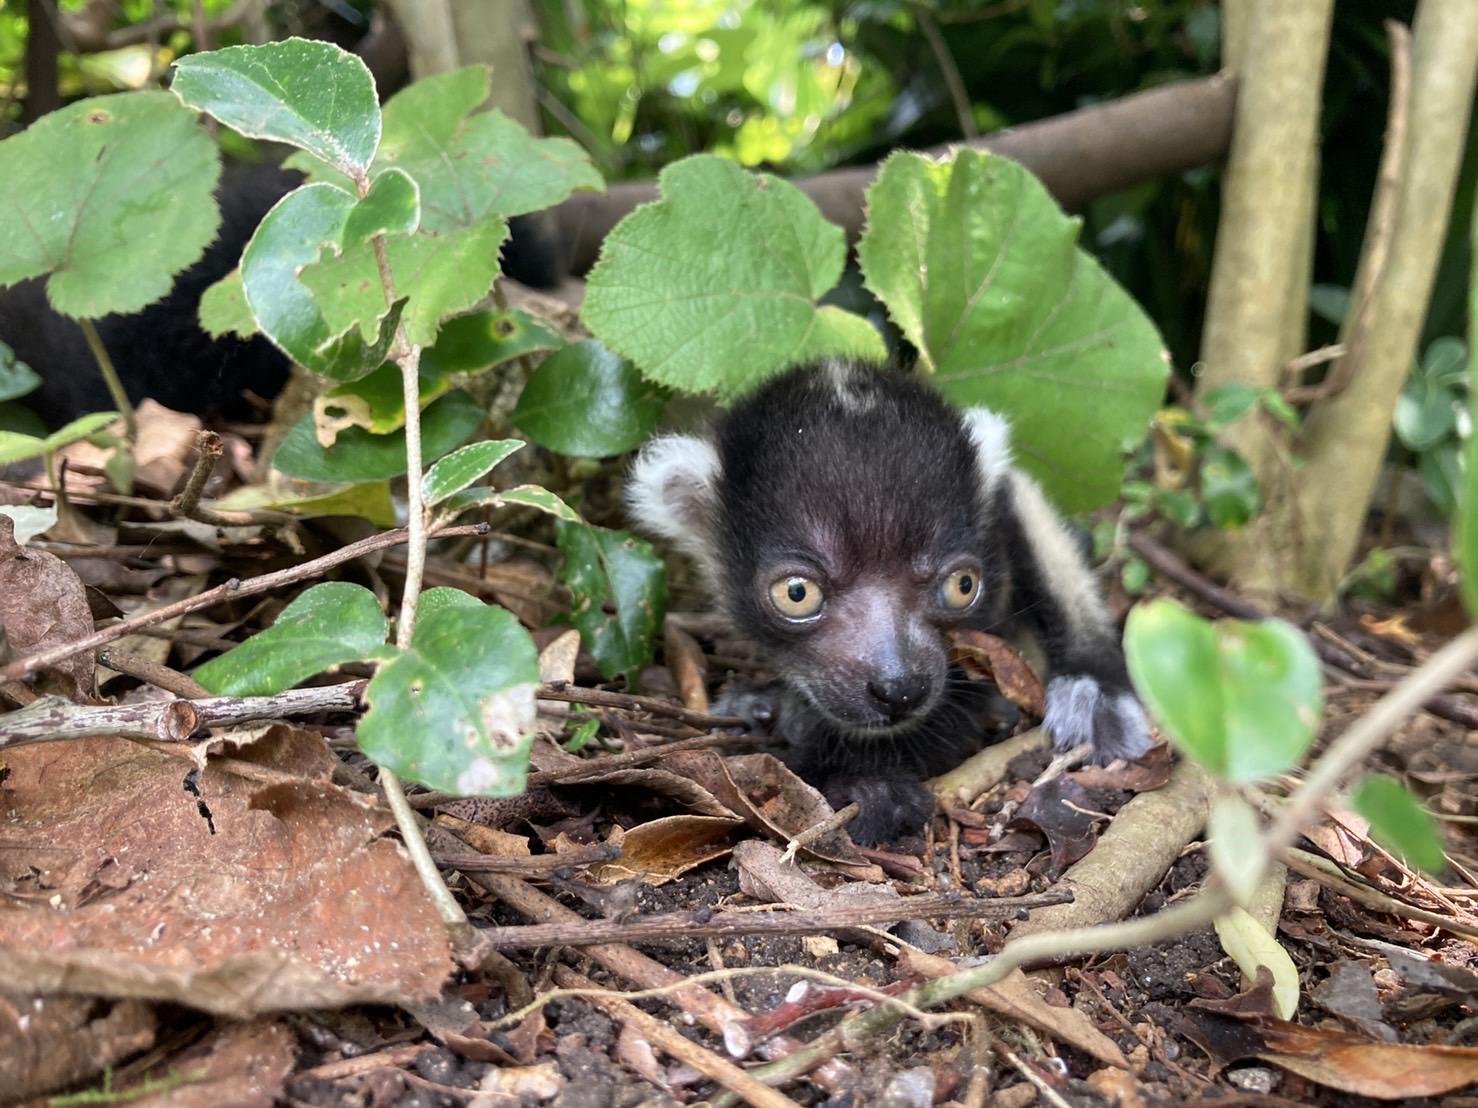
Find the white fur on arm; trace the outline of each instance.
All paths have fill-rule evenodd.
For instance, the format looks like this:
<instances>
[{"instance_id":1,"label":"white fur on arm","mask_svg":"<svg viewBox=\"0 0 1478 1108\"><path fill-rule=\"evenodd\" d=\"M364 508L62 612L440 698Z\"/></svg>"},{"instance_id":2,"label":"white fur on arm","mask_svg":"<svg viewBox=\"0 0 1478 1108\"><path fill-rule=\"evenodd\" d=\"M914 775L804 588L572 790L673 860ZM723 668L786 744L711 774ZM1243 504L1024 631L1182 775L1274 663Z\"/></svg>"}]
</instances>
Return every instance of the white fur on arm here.
<instances>
[{"instance_id":1,"label":"white fur on arm","mask_svg":"<svg viewBox=\"0 0 1478 1108\"><path fill-rule=\"evenodd\" d=\"M716 509L716 489L721 467L717 453L709 440L689 435L667 435L654 438L643 448L626 479L624 495L629 515L642 529L669 540L708 569L713 564L713 527Z\"/></svg>"}]
</instances>

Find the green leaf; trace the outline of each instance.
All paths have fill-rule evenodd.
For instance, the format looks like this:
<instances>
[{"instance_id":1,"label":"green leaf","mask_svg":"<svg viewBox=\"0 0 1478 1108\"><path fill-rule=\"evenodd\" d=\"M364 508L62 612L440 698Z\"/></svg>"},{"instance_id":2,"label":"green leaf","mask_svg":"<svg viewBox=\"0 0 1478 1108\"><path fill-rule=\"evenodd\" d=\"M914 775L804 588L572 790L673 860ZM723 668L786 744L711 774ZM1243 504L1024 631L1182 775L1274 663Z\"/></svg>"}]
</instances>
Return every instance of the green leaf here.
<instances>
[{"instance_id":1,"label":"green leaf","mask_svg":"<svg viewBox=\"0 0 1478 1108\"><path fill-rule=\"evenodd\" d=\"M198 320L202 328L214 338L221 338L229 334L248 339L258 332L257 323L246 301L239 267L207 288L200 298L198 309Z\"/></svg>"},{"instance_id":2,"label":"green leaf","mask_svg":"<svg viewBox=\"0 0 1478 1108\"><path fill-rule=\"evenodd\" d=\"M392 238L386 243L390 268L397 290L407 299L404 320L410 342L424 345L435 341L440 320L483 301L499 272L498 250L508 234L507 222L499 215L490 214L467 226L425 230L411 237ZM384 289L371 243L365 242L338 255L329 255L302 268L299 278L313 294L333 334L356 328L368 335L387 310Z\"/></svg>"},{"instance_id":3,"label":"green leaf","mask_svg":"<svg viewBox=\"0 0 1478 1108\"><path fill-rule=\"evenodd\" d=\"M1239 796L1233 793L1223 793L1214 798L1208 821L1209 854L1213 865L1238 904L1245 906L1250 902L1263 875L1265 859L1260 823L1253 809Z\"/></svg>"},{"instance_id":4,"label":"green leaf","mask_svg":"<svg viewBox=\"0 0 1478 1108\"><path fill-rule=\"evenodd\" d=\"M220 172L219 154L193 114L166 92L144 91L81 100L41 118L21 133L0 142L0 180L5 183L7 202L0 206L0 288L30 277L49 276L46 288L52 306L64 314L81 318L137 311L168 293L175 275L198 259L221 225L213 194Z\"/></svg>"},{"instance_id":5,"label":"green leaf","mask_svg":"<svg viewBox=\"0 0 1478 1108\"><path fill-rule=\"evenodd\" d=\"M427 507L435 506L487 474L499 463L525 445L522 441L514 439L476 442L456 450L439 461L424 474L422 485L422 496Z\"/></svg>"},{"instance_id":6,"label":"green leaf","mask_svg":"<svg viewBox=\"0 0 1478 1108\"><path fill-rule=\"evenodd\" d=\"M1316 284L1309 289L1309 308L1312 313L1327 322L1337 326L1342 324L1349 310L1351 295L1350 290L1345 287L1325 284Z\"/></svg>"},{"instance_id":7,"label":"green leaf","mask_svg":"<svg viewBox=\"0 0 1478 1108\"><path fill-rule=\"evenodd\" d=\"M513 414L513 423L543 447L569 456L595 458L614 456L636 448L653 433L666 401L659 389L643 382L631 363L604 348L597 340L587 340L563 349L540 364L526 383Z\"/></svg>"},{"instance_id":8,"label":"green leaf","mask_svg":"<svg viewBox=\"0 0 1478 1108\"><path fill-rule=\"evenodd\" d=\"M1123 476L1125 451L1141 441L1163 395L1169 360L1156 329L1134 300L1076 245L1080 224L1062 213L1040 182L1022 167L1002 157L961 149L947 162L912 154L891 155L867 194L868 216L857 251L868 287L878 295L949 399L963 406L987 405L1011 420L1014 456L1062 509L1073 511L1095 507L1114 499Z\"/></svg>"},{"instance_id":9,"label":"green leaf","mask_svg":"<svg viewBox=\"0 0 1478 1108\"><path fill-rule=\"evenodd\" d=\"M530 507L570 523L583 523L581 517L556 495L539 486L523 485L507 490L496 490L484 487L466 489L451 496L443 503L443 512L450 516L478 507L503 507L511 505Z\"/></svg>"},{"instance_id":10,"label":"green leaf","mask_svg":"<svg viewBox=\"0 0 1478 1108\"><path fill-rule=\"evenodd\" d=\"M118 412L95 412L80 417L43 438L10 431L0 431L0 465L46 455L74 442L89 438L119 419Z\"/></svg>"},{"instance_id":11,"label":"green leaf","mask_svg":"<svg viewBox=\"0 0 1478 1108\"><path fill-rule=\"evenodd\" d=\"M25 395L37 388L41 382L41 378L30 366L16 358L13 350L0 340L0 402L8 401Z\"/></svg>"},{"instance_id":12,"label":"green leaf","mask_svg":"<svg viewBox=\"0 0 1478 1108\"><path fill-rule=\"evenodd\" d=\"M1235 782L1253 781L1295 767L1314 739L1322 708L1322 685L1318 662L1305 637L1293 626L1277 619L1253 623L1225 620L1212 624L1172 600L1160 599L1134 608L1126 625L1125 650L1131 678L1143 701L1175 745L1223 779Z\"/></svg>"},{"instance_id":13,"label":"green leaf","mask_svg":"<svg viewBox=\"0 0 1478 1108\"><path fill-rule=\"evenodd\" d=\"M330 445L345 428L358 426L376 435L387 434L403 427L405 414L403 381L400 367L392 362L357 380L336 386L323 394L314 401L314 422L319 442ZM423 408L452 389L453 383L449 376L426 372L424 358L418 380L418 393Z\"/></svg>"},{"instance_id":14,"label":"green leaf","mask_svg":"<svg viewBox=\"0 0 1478 1108\"><path fill-rule=\"evenodd\" d=\"M1207 517L1215 527L1233 528L1245 525L1256 513L1260 505L1260 494L1255 475L1246 461L1234 450L1218 446L1209 446L1206 450L1200 468L1200 490Z\"/></svg>"},{"instance_id":15,"label":"green leaf","mask_svg":"<svg viewBox=\"0 0 1478 1108\"><path fill-rule=\"evenodd\" d=\"M386 308L381 297L378 340L366 343L357 329L331 328L313 294L301 281L301 271L315 261L323 247L337 245L355 198L330 184L308 184L288 194L265 216L244 251L241 269L246 300L263 333L301 365L330 378L349 381L368 374L386 361L400 313L400 306Z\"/></svg>"},{"instance_id":16,"label":"green leaf","mask_svg":"<svg viewBox=\"0 0 1478 1108\"><path fill-rule=\"evenodd\" d=\"M534 352L559 349L566 341L557 330L525 312L517 310L501 311L482 310L468 313L449 320L441 327L434 345L422 351L421 372L444 374L477 372Z\"/></svg>"},{"instance_id":17,"label":"green leaf","mask_svg":"<svg viewBox=\"0 0 1478 1108\"><path fill-rule=\"evenodd\" d=\"M1446 866L1445 854L1432 817L1406 788L1394 779L1383 775L1370 775L1363 778L1356 789L1353 800L1356 811L1370 823L1372 834L1378 842L1428 874L1439 874Z\"/></svg>"},{"instance_id":18,"label":"green leaf","mask_svg":"<svg viewBox=\"0 0 1478 1108\"><path fill-rule=\"evenodd\" d=\"M539 680L537 653L530 635L507 610L482 604L457 590L432 589L422 597L411 646L382 666L365 691L369 708L357 733L361 750L380 765L431 788L466 796L510 796L523 790L536 711L535 696Z\"/></svg>"},{"instance_id":19,"label":"green leaf","mask_svg":"<svg viewBox=\"0 0 1478 1108\"><path fill-rule=\"evenodd\" d=\"M327 42L293 39L256 46L238 46L185 56L176 62L172 90L185 104L208 113L245 136L290 144L305 150L347 174L356 175L367 170L380 142L381 117L373 78L361 59Z\"/></svg>"},{"instance_id":20,"label":"green leaf","mask_svg":"<svg viewBox=\"0 0 1478 1108\"><path fill-rule=\"evenodd\" d=\"M26 505L0 505L0 515L8 516L12 520L14 542L20 546L24 546L33 538L45 532L55 525L58 519L58 509L55 503L46 507L37 507Z\"/></svg>"},{"instance_id":21,"label":"green leaf","mask_svg":"<svg viewBox=\"0 0 1478 1108\"><path fill-rule=\"evenodd\" d=\"M404 429L385 435L373 435L356 426L340 433L332 447L325 449L316 441L311 414L302 418L286 435L273 458L272 465L286 475L313 481L355 483L382 480L406 474ZM456 448L474 434L484 419L483 409L463 391L453 391L432 404L421 415L423 458L426 464Z\"/></svg>"},{"instance_id":22,"label":"green leaf","mask_svg":"<svg viewBox=\"0 0 1478 1108\"><path fill-rule=\"evenodd\" d=\"M195 669L193 677L216 695L243 696L271 695L292 687L311 676L343 663L365 659L384 644L389 626L374 594L364 587L346 582L328 582L308 588L283 610L273 624L226 653Z\"/></svg>"},{"instance_id":23,"label":"green leaf","mask_svg":"<svg viewBox=\"0 0 1478 1108\"><path fill-rule=\"evenodd\" d=\"M623 219L606 237L599 261L589 274L581 318L605 346L633 361L646 378L686 392L739 393L800 358L856 351L861 330L840 324L838 310L822 313L816 301L839 280L847 251L841 229L827 222L809 199L791 184L769 175L752 175L724 158L701 154L667 166L658 178L663 199L640 207ZM882 340L874 331L871 356L882 359Z\"/></svg>"},{"instance_id":24,"label":"green leaf","mask_svg":"<svg viewBox=\"0 0 1478 1108\"><path fill-rule=\"evenodd\" d=\"M354 485L317 494L298 496L283 495L282 491L267 485L249 485L236 489L212 505L222 511L264 509L286 512L304 518L347 516L363 519L379 527L390 528L398 526L399 522L388 480Z\"/></svg>"},{"instance_id":25,"label":"green leaf","mask_svg":"<svg viewBox=\"0 0 1478 1108\"><path fill-rule=\"evenodd\" d=\"M1207 424L1214 428L1224 427L1238 420L1257 405L1262 391L1246 383L1231 383L1207 391L1204 397L1199 397L1205 410Z\"/></svg>"},{"instance_id":26,"label":"green leaf","mask_svg":"<svg viewBox=\"0 0 1478 1108\"><path fill-rule=\"evenodd\" d=\"M346 250L366 243L376 235L408 235L414 233L420 222L419 190L415 181L400 169L390 169L376 177L367 194L359 200L349 214L344 227L342 248Z\"/></svg>"},{"instance_id":27,"label":"green leaf","mask_svg":"<svg viewBox=\"0 0 1478 1108\"><path fill-rule=\"evenodd\" d=\"M666 601L664 567L647 543L627 533L585 525L557 523L557 543L566 558L559 580L570 589L572 602L570 623L581 632L582 642L607 680L623 674L631 687L637 671L651 659L656 630L661 623Z\"/></svg>"},{"instance_id":28,"label":"green leaf","mask_svg":"<svg viewBox=\"0 0 1478 1108\"><path fill-rule=\"evenodd\" d=\"M1223 948L1247 979L1256 980L1258 968L1266 968L1273 977L1272 995L1274 1012L1280 1019L1291 1020L1296 1012L1299 996L1299 972L1292 959L1272 934L1243 908L1235 907L1212 923Z\"/></svg>"}]
</instances>

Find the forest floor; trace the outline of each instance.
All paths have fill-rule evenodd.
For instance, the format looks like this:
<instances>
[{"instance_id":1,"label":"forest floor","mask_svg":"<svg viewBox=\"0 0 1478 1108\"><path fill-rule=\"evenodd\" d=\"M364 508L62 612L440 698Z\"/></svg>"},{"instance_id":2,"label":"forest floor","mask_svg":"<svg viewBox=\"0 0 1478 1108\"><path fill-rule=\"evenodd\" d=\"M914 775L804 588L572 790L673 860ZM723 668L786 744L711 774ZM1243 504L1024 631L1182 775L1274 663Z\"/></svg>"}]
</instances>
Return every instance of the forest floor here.
<instances>
[{"instance_id":1,"label":"forest floor","mask_svg":"<svg viewBox=\"0 0 1478 1108\"><path fill-rule=\"evenodd\" d=\"M0 1103L179 1105L606 1105L732 1103L918 1106L1133 1105L1204 1099L1223 1104L1478 1104L1460 1090L1478 1078L1478 853L1474 839L1478 678L1470 678L1394 734L1375 765L1409 784L1440 819L1451 867L1440 881L1413 872L1372 842L1354 812L1331 803L1251 908L1297 967L1297 1013L1281 1021L1268 979L1247 980L1210 926L1153 947L1064 959L929 1011L895 1009L899 991L990 957L1015 933L1150 914L1193 895L1206 881L1205 780L1161 746L1135 766L1054 763L1033 723L1033 683L1004 646L986 644L1023 712L1022 733L940 783L940 810L924 834L878 851L856 848L820 797L753 738L715 731L708 700L728 673L763 677L755 650L694 611L669 617L662 658L635 699L601 683L558 614L547 549L529 541L440 547L427 578L506 603L534 630L546 684L529 792L506 802L423 797L431 852L482 938L475 964L454 966L442 926L400 848L368 762L353 749L359 672L333 674L284 721L170 735L159 710L191 666L271 620L293 591L190 607L207 587L296 564L372 529L297 529L297 555L267 526L218 529L172 516L166 505L193 456L193 426L146 412L160 449L129 500L88 492L89 462L73 462L84 483L54 529L23 547L0 539L0 623L29 650L137 621L173 602L183 610L50 671L38 689L79 704L118 703L117 736L9 743L0 725ZM1350 606L1329 621L1302 621L1326 663L1325 743L1449 636L1458 611L1442 557L1434 554L1401 607ZM333 572L395 596L404 558L392 548ZM1218 592L1185 573L1153 584L1216 617ZM251 470L252 444L230 434L218 481L234 485ZM771 1090L750 1074L818 1044L820 1054ZM576 754L558 745L574 720L597 719L598 738ZM35 702L38 687L0 685L7 710ZM856 1034L856 1013L882 1006L898 1019Z\"/></svg>"}]
</instances>

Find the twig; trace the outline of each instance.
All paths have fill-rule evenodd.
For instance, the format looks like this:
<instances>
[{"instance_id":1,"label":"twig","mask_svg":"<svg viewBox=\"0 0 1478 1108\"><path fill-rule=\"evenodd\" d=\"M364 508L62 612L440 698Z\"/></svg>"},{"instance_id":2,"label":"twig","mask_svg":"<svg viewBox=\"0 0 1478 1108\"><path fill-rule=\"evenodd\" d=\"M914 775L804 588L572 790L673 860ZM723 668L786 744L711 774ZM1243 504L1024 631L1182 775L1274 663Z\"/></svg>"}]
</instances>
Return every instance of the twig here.
<instances>
[{"instance_id":1,"label":"twig","mask_svg":"<svg viewBox=\"0 0 1478 1108\"><path fill-rule=\"evenodd\" d=\"M98 661L117 672L139 679L185 699L210 698L210 691L186 674L143 657L104 647L98 651Z\"/></svg>"},{"instance_id":2,"label":"twig","mask_svg":"<svg viewBox=\"0 0 1478 1108\"><path fill-rule=\"evenodd\" d=\"M224 454L224 445L219 435L209 430L201 430L196 437L197 457L184 487L179 494L169 501L169 510L178 517L191 519L217 527L235 527L259 524L278 526L295 522L294 517L287 513L260 509L228 512L220 512L201 503L205 488L217 462Z\"/></svg>"},{"instance_id":3,"label":"twig","mask_svg":"<svg viewBox=\"0 0 1478 1108\"><path fill-rule=\"evenodd\" d=\"M674 1027L648 1014L629 1002L602 990L590 979L564 966L555 968L555 979L562 987L579 989L589 1001L614 1017L635 1028L642 1038L760 1108L798 1108L796 1102L759 1081L735 1064L685 1037Z\"/></svg>"},{"instance_id":4,"label":"twig","mask_svg":"<svg viewBox=\"0 0 1478 1108\"><path fill-rule=\"evenodd\" d=\"M0 749L27 743L65 740L94 735L108 735L182 743L203 729L322 713L356 711L366 682L359 680L349 683L288 691L266 697L215 697L137 703L112 706L80 706L59 697L44 697L26 707L0 717Z\"/></svg>"},{"instance_id":5,"label":"twig","mask_svg":"<svg viewBox=\"0 0 1478 1108\"><path fill-rule=\"evenodd\" d=\"M917 24L938 64L959 124L962 137L968 140L978 138L979 132L975 123L971 101L957 65L927 3L913 3L912 8Z\"/></svg>"},{"instance_id":6,"label":"twig","mask_svg":"<svg viewBox=\"0 0 1478 1108\"><path fill-rule=\"evenodd\" d=\"M137 440L137 423L135 410L125 391L112 360L92 320L78 317L77 322L82 331L87 344L98 366L111 399L124 421L127 448L131 451Z\"/></svg>"},{"instance_id":7,"label":"twig","mask_svg":"<svg viewBox=\"0 0 1478 1108\"><path fill-rule=\"evenodd\" d=\"M855 800L830 816L806 828L791 838L781 856L782 863L793 863L797 852L833 832L843 827L857 816L860 811L859 805Z\"/></svg>"},{"instance_id":8,"label":"twig","mask_svg":"<svg viewBox=\"0 0 1478 1108\"><path fill-rule=\"evenodd\" d=\"M1460 916L1446 916L1409 905L1375 888L1357 881L1341 871L1336 864L1315 854L1290 847L1283 852L1282 858L1289 868L1375 910L1441 928L1472 942L1478 942L1478 920Z\"/></svg>"},{"instance_id":9,"label":"twig","mask_svg":"<svg viewBox=\"0 0 1478 1108\"><path fill-rule=\"evenodd\" d=\"M1071 1108L1070 1104L1037 1073L1035 1067L1009 1050L1002 1050L1002 1057L1007 1061L1034 1087L1045 1102L1055 1108Z\"/></svg>"},{"instance_id":10,"label":"twig","mask_svg":"<svg viewBox=\"0 0 1478 1108\"><path fill-rule=\"evenodd\" d=\"M218 601L255 595L317 576L335 567L371 553L408 542L406 529L397 529L369 537L307 562L244 580L235 578L207 591L117 623L75 642L41 651L0 668L0 681L20 679L84 651L90 651L140 630L210 606ZM436 537L482 534L485 524L448 527L436 533Z\"/></svg>"},{"instance_id":11,"label":"twig","mask_svg":"<svg viewBox=\"0 0 1478 1108\"><path fill-rule=\"evenodd\" d=\"M540 877L568 867L613 861L621 857L622 851L618 845L611 843L601 843L561 853L511 857L485 854L478 852L434 852L433 857L440 867L459 870L464 873L498 873L524 877ZM411 797L412 804L420 797Z\"/></svg>"},{"instance_id":12,"label":"twig","mask_svg":"<svg viewBox=\"0 0 1478 1108\"><path fill-rule=\"evenodd\" d=\"M940 893L794 912L775 911L714 913L703 910L640 916L618 920L606 919L488 928L481 931L493 949L506 950L556 946L584 946L619 941L630 943L712 936L816 934L856 926L929 918L1012 918L1034 908L1072 901L1071 891L1060 890L1020 897L964 898Z\"/></svg>"},{"instance_id":13,"label":"twig","mask_svg":"<svg viewBox=\"0 0 1478 1108\"><path fill-rule=\"evenodd\" d=\"M542 699L644 712L679 720L701 729L745 726L747 721L740 717L714 715L694 712L680 705L655 698L572 686L568 682L558 681L542 685L538 695Z\"/></svg>"}]
</instances>

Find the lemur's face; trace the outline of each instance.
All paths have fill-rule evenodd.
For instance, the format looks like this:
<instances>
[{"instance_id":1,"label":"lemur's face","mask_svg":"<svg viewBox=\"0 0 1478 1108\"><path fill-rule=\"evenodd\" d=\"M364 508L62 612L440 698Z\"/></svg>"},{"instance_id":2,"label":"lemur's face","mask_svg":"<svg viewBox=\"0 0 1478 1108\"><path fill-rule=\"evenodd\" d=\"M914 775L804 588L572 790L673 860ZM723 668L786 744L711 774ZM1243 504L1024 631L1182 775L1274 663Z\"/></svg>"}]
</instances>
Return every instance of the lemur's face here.
<instances>
[{"instance_id":1,"label":"lemur's face","mask_svg":"<svg viewBox=\"0 0 1478 1108\"><path fill-rule=\"evenodd\" d=\"M922 561L901 574L866 573L847 579L827 571L817 558L790 558L764 566L752 577L750 602L733 606L749 633L764 642L774 668L825 717L860 736L905 730L936 707L949 681L947 651L941 630L970 617L979 607L984 586L979 561L966 552L937 562Z\"/></svg>"}]
</instances>

